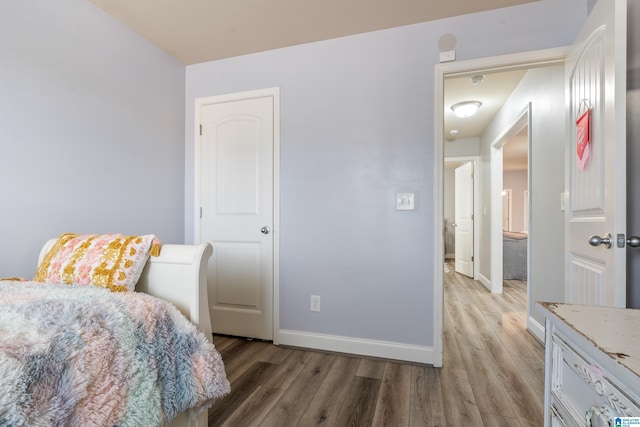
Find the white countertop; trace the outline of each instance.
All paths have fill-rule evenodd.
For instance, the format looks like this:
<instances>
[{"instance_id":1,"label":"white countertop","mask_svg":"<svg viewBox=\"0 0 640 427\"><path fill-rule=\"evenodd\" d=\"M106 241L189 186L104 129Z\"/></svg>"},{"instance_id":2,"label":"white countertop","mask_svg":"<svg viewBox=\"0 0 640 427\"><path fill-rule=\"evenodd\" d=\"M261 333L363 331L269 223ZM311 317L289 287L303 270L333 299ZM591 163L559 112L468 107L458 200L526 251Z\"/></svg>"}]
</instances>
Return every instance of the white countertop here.
<instances>
[{"instance_id":1,"label":"white countertop","mask_svg":"<svg viewBox=\"0 0 640 427\"><path fill-rule=\"evenodd\" d=\"M632 309L601 307L541 302L537 304L547 313L563 321L605 353L620 364L640 376L640 310Z\"/></svg>"}]
</instances>

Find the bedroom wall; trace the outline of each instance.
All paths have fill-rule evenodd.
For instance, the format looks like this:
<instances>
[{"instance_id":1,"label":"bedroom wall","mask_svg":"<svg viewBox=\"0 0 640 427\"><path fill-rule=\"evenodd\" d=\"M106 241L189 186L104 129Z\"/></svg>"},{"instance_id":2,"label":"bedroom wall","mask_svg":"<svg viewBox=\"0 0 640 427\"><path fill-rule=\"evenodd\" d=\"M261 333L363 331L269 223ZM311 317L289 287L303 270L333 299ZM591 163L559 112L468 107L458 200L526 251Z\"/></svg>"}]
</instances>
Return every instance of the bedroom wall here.
<instances>
[{"instance_id":1,"label":"bedroom wall","mask_svg":"<svg viewBox=\"0 0 640 427\"><path fill-rule=\"evenodd\" d=\"M433 346L434 232L433 196L434 68L439 59L438 40L443 34L454 33L458 41L455 55L461 60L568 45L586 17L586 0L545 0L514 7L320 42L189 66L186 73L186 111L187 199L185 215L185 239L193 240L193 199L194 99L201 97L277 86L281 88L281 227L280 328L307 333L386 341L426 347ZM396 212L394 204L396 191L416 192L416 211ZM322 296L322 313L309 312L309 294Z\"/></svg>"},{"instance_id":2,"label":"bedroom wall","mask_svg":"<svg viewBox=\"0 0 640 427\"><path fill-rule=\"evenodd\" d=\"M479 156L480 152L480 138L476 137L470 138L463 138L452 140L444 140L444 158Z\"/></svg>"},{"instance_id":3,"label":"bedroom wall","mask_svg":"<svg viewBox=\"0 0 640 427\"><path fill-rule=\"evenodd\" d=\"M531 102L531 118L532 126L530 130L532 137L529 154L531 167L529 188L531 200L531 223L529 229L530 249L530 313L540 325L544 324L543 317L534 307L535 301L564 301L564 214L560 205L560 197L564 190L565 129L564 114L564 65L529 70L507 101L483 134L481 140L481 146L485 177L489 176L491 144L503 130L512 125L526 105ZM486 249L482 245L488 245L488 239L483 239L490 231L489 227L490 221L483 221L481 232L481 251ZM489 278L490 257L482 257L480 269L482 274ZM482 184L484 194L489 194L490 186L486 179Z\"/></svg>"},{"instance_id":4,"label":"bedroom wall","mask_svg":"<svg viewBox=\"0 0 640 427\"><path fill-rule=\"evenodd\" d=\"M525 229L524 209L525 195L524 193L527 189L528 171L503 171L503 188L512 190L512 218L511 231L524 231Z\"/></svg>"},{"instance_id":5,"label":"bedroom wall","mask_svg":"<svg viewBox=\"0 0 640 427\"><path fill-rule=\"evenodd\" d=\"M118 232L136 234L155 233L165 242L184 242L184 66L109 16L86 0L0 0L0 141L2 212L0 224L0 277L14 276L33 277L40 248L47 239L65 232Z\"/></svg>"}]
</instances>

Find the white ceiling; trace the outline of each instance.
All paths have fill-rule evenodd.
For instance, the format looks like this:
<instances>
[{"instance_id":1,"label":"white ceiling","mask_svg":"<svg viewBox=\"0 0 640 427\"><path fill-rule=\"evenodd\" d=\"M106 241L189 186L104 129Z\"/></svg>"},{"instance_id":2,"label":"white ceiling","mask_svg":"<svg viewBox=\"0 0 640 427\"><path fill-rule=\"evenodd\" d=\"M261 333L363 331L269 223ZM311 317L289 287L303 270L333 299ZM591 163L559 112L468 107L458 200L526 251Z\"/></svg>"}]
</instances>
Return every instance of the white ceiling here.
<instances>
[{"instance_id":1,"label":"white ceiling","mask_svg":"<svg viewBox=\"0 0 640 427\"><path fill-rule=\"evenodd\" d=\"M306 0L89 0L96 5L182 62L187 65L317 41L412 24L527 3L534 0Z\"/></svg>"},{"instance_id":2,"label":"white ceiling","mask_svg":"<svg viewBox=\"0 0 640 427\"><path fill-rule=\"evenodd\" d=\"M487 74L480 73L445 80L444 91L444 104L445 108L444 119L444 125L445 139L449 140L474 137L480 136L483 131L499 110L526 73L525 69ZM482 104L475 116L467 118L458 118L451 109L452 105L464 101L480 101ZM474 83L471 79L476 76L481 77L481 83ZM450 130L458 130L457 135L451 137Z\"/></svg>"},{"instance_id":3,"label":"white ceiling","mask_svg":"<svg viewBox=\"0 0 640 427\"><path fill-rule=\"evenodd\" d=\"M467 138L480 137L488 125L520 82L527 69L483 74L476 73L460 77L446 79L444 83L444 139L451 141ZM528 139L526 133L517 135L504 145L503 152L503 160L504 170L526 170L528 163ZM457 118L451 109L452 105L464 101L480 101L482 105L474 116L466 118ZM476 76L484 76L481 83L474 83L471 79ZM450 132L455 129L458 133L452 137Z\"/></svg>"}]
</instances>

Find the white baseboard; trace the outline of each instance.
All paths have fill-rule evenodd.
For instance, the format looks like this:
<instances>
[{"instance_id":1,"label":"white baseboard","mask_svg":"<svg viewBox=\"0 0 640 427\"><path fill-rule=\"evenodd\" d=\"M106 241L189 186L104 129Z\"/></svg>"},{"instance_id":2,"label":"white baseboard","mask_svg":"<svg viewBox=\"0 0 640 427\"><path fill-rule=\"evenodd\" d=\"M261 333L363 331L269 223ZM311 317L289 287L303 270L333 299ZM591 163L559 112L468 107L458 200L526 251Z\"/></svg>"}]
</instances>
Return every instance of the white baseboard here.
<instances>
[{"instance_id":1,"label":"white baseboard","mask_svg":"<svg viewBox=\"0 0 640 427\"><path fill-rule=\"evenodd\" d=\"M375 357L428 364L433 364L434 356L434 352L432 347L414 345L391 342L347 337L288 330L279 330L279 344L321 350Z\"/></svg>"},{"instance_id":2,"label":"white baseboard","mask_svg":"<svg viewBox=\"0 0 640 427\"><path fill-rule=\"evenodd\" d=\"M455 254L453 253L449 253L445 254L445 260L455 259Z\"/></svg>"},{"instance_id":3,"label":"white baseboard","mask_svg":"<svg viewBox=\"0 0 640 427\"><path fill-rule=\"evenodd\" d=\"M488 279L483 275L479 273L479 282L488 289L487 290L491 291L492 287L491 285L491 281Z\"/></svg>"},{"instance_id":4,"label":"white baseboard","mask_svg":"<svg viewBox=\"0 0 640 427\"><path fill-rule=\"evenodd\" d=\"M544 346L545 340L545 329L543 325L542 325L531 316L529 316L527 322L527 328Z\"/></svg>"}]
</instances>

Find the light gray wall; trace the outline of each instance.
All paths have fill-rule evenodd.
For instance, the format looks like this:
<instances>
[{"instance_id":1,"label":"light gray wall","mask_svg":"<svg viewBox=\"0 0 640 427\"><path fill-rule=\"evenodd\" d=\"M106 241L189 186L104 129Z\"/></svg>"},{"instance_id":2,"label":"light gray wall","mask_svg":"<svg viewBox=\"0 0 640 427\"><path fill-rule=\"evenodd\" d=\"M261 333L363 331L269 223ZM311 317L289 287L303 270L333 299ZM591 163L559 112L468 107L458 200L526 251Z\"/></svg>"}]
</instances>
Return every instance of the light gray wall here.
<instances>
[{"instance_id":1,"label":"light gray wall","mask_svg":"<svg viewBox=\"0 0 640 427\"><path fill-rule=\"evenodd\" d=\"M564 214L560 205L560 197L564 190L565 131L564 110L564 65L529 70L482 136L482 157L485 161L490 155L490 144L507 128L512 125L525 106L531 101L531 138L529 155L531 167L529 187L531 203L530 207L531 223L529 228L530 258L530 312L539 323L543 325L543 318L534 307L536 301L564 302ZM490 278L490 257L482 257L480 269L482 274ZM482 222L481 238L489 235L490 220ZM483 176L489 176L489 163L484 161ZM483 195L489 194L490 184L484 180ZM481 250L488 250L488 239L481 240Z\"/></svg>"},{"instance_id":2,"label":"light gray wall","mask_svg":"<svg viewBox=\"0 0 640 427\"><path fill-rule=\"evenodd\" d=\"M524 208L525 196L524 192L528 189L527 181L528 175L528 171L503 171L503 188L512 190L512 218L511 231L523 231L525 222L524 217Z\"/></svg>"},{"instance_id":3,"label":"light gray wall","mask_svg":"<svg viewBox=\"0 0 640 427\"><path fill-rule=\"evenodd\" d=\"M281 203L280 328L308 332L429 346L433 345L433 237L434 209L433 197L434 67L439 58L438 39L449 32L457 35L456 55L461 60L568 45L586 18L586 0L545 0L514 7L359 35L189 66L186 77L186 190L185 239L193 240L193 199L194 99L201 97L277 86L281 88ZM396 212L394 203L396 191L416 192L416 211ZM322 313L311 313L308 307L310 294L321 295L323 303Z\"/></svg>"},{"instance_id":4,"label":"light gray wall","mask_svg":"<svg viewBox=\"0 0 640 427\"><path fill-rule=\"evenodd\" d=\"M627 232L629 236L640 236L640 104L640 29L638 25L640 21L640 1L628 1L628 37L627 110L627 190L628 197ZM628 306L634 308L640 308L640 248L627 250L628 260Z\"/></svg>"},{"instance_id":5,"label":"light gray wall","mask_svg":"<svg viewBox=\"0 0 640 427\"><path fill-rule=\"evenodd\" d=\"M0 277L14 276L33 277L40 248L47 239L65 232L118 232L135 234L156 233L164 242L182 242L184 233L184 66L103 12L87 0L0 0L0 168L2 211L0 218Z\"/></svg>"},{"instance_id":6,"label":"light gray wall","mask_svg":"<svg viewBox=\"0 0 640 427\"><path fill-rule=\"evenodd\" d=\"M480 154L480 140L477 136L472 138L463 138L452 140L444 140L444 158L479 156Z\"/></svg>"}]
</instances>

